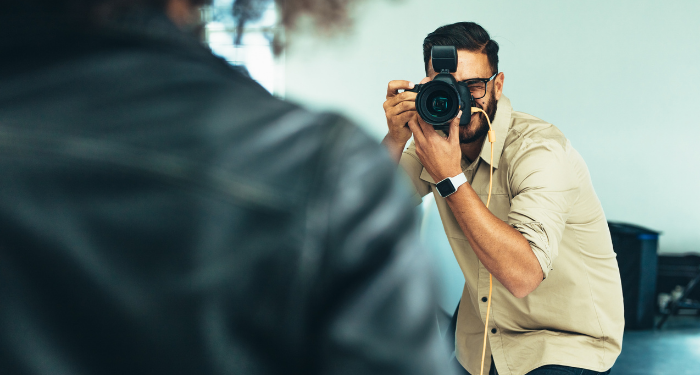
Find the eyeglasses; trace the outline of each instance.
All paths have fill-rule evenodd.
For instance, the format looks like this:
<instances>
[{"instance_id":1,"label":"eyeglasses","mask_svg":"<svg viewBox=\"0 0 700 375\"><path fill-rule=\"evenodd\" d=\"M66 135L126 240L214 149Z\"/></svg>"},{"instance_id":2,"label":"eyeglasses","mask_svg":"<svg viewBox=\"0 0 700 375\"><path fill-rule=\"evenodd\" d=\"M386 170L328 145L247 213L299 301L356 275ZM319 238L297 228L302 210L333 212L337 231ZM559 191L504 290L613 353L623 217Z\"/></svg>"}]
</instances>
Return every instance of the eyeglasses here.
<instances>
[{"instance_id":1,"label":"eyeglasses","mask_svg":"<svg viewBox=\"0 0 700 375\"><path fill-rule=\"evenodd\" d=\"M467 86L470 91L471 95L476 99L480 99L484 97L486 93L488 82L492 81L498 74L498 72L494 74L494 75L487 79L471 79L462 82Z\"/></svg>"}]
</instances>

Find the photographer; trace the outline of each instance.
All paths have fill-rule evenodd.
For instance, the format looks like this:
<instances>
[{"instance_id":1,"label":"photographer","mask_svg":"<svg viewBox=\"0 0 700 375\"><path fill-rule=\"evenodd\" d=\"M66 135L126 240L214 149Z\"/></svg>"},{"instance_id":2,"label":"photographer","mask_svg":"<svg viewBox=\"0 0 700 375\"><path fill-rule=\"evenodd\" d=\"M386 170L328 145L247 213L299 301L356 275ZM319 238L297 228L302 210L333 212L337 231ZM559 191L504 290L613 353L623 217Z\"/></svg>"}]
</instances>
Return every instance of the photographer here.
<instances>
[{"instance_id":1,"label":"photographer","mask_svg":"<svg viewBox=\"0 0 700 375\"><path fill-rule=\"evenodd\" d=\"M434 318L435 286L427 255L417 244L414 210L409 193L395 175L396 168L380 145L339 115L311 112L273 97L259 85L211 53L190 31L197 30L201 0L21 0L0 2L0 169L0 224L0 375L79 374L404 374L429 375L445 373L447 355L442 351ZM286 27L300 14L309 13L321 22L339 22L347 2L285 0L281 19ZM236 7L267 5L266 1L236 1Z\"/></svg>"},{"instance_id":2,"label":"photographer","mask_svg":"<svg viewBox=\"0 0 700 375\"><path fill-rule=\"evenodd\" d=\"M492 374L511 375L534 374L607 374L620 352L624 323L620 277L605 216L592 186L587 166L558 128L535 117L512 109L509 99L503 95L504 74L498 71L498 46L481 26L469 21L440 27L425 38L423 45L426 77L421 84L436 78L431 59L432 46L456 46L458 58L454 79L467 84L478 108L489 116L495 136L493 163L493 193L489 208L485 205L489 191L490 146L486 136L490 127L483 113L477 112L466 125L460 126L461 117L470 116L467 109L450 122L447 132L437 131L416 113L416 93L407 91L415 86L407 81L390 81L384 105L389 131L383 142L413 182L417 201L430 192L434 194L447 236L466 281L459 307L455 337L456 358L470 374L479 374L482 360L483 334L487 334L485 366ZM462 182L453 193L441 195L435 184L449 178ZM493 274L493 293L489 301L490 278ZM491 316L485 326L488 304ZM414 141L403 151L411 135Z\"/></svg>"}]
</instances>

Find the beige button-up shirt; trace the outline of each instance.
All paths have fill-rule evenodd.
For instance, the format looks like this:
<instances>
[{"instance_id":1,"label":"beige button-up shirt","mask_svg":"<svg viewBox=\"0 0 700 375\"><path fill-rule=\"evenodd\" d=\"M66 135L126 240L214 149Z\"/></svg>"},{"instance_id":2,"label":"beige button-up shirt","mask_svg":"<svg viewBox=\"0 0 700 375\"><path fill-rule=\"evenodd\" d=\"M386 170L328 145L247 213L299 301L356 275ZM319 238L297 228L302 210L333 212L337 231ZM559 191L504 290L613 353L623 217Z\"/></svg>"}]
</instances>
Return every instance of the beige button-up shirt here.
<instances>
[{"instance_id":1,"label":"beige button-up shirt","mask_svg":"<svg viewBox=\"0 0 700 375\"><path fill-rule=\"evenodd\" d=\"M519 231L528 241L541 266L545 280L531 293L523 299L515 298L497 279L493 279L492 309L488 325L485 372L489 369L491 356L500 375L522 375L543 365L554 364L583 368L602 372L612 367L621 350L624 324L622 290L618 267L605 215L593 188L586 164L559 129L533 116L512 110L509 99L501 95L493 124L495 132L493 190L489 209L495 215ZM474 253L445 199L438 194L435 183L420 162L413 143L402 155L400 163L416 187L416 199L433 192L447 236L466 281L461 299L456 332L456 354L459 361L471 374L478 375L480 367L489 282L489 273ZM471 186L485 204L488 192L490 143L485 141L479 158L469 165L462 160L462 168Z\"/></svg>"}]
</instances>

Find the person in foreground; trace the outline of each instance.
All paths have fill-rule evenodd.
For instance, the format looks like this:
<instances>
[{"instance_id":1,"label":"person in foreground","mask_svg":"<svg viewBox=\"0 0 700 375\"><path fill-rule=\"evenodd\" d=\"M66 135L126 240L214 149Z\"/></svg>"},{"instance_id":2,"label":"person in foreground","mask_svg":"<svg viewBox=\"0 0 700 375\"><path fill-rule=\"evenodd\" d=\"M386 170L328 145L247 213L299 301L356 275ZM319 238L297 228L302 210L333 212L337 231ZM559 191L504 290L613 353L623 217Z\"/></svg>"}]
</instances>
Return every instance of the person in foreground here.
<instances>
[{"instance_id":1,"label":"person in foreground","mask_svg":"<svg viewBox=\"0 0 700 375\"><path fill-rule=\"evenodd\" d=\"M455 340L456 358L471 375L480 373L484 330L488 330L485 370L500 375L543 374L607 374L621 350L624 321L620 276L604 212L592 186L587 165L558 128L533 116L513 110L509 99L503 94L504 74L498 71L498 46L481 26L469 21L439 27L425 38L423 46L427 81L435 77L430 60L432 46L456 46L459 66L453 75L457 81L466 81L478 107L490 117L495 135L493 167L493 193L489 209L485 205L489 189L490 145L485 136L490 127L482 113L474 114L467 126L459 126L459 116L450 123L448 134L438 132L416 114L415 93L398 91L414 88L413 82L390 81L384 105L389 131L383 142L413 182L417 199L433 192L448 239L466 280L458 312ZM435 183L462 175L468 180L446 197L440 196ZM489 272L494 276L490 317L485 328L489 290ZM403 151L411 135L414 141Z\"/></svg>"},{"instance_id":2,"label":"person in foreground","mask_svg":"<svg viewBox=\"0 0 700 375\"><path fill-rule=\"evenodd\" d=\"M343 118L332 114L314 114L270 96L264 89L214 55L187 31L201 2L181 0L25 0L0 4L0 141L0 226L0 374L443 374L448 370L434 318L435 288L429 260L417 244L410 194L394 176L395 166L383 148ZM285 13L298 8L313 11L320 2L286 0Z\"/></svg>"}]
</instances>

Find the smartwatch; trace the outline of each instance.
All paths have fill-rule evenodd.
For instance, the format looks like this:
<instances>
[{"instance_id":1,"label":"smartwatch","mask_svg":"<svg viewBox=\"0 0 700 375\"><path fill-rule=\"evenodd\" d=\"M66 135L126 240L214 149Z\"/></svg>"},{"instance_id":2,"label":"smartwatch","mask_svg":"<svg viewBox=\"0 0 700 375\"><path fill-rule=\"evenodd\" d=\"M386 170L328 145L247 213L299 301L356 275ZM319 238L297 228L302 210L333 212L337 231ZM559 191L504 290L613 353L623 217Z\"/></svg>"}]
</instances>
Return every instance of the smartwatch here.
<instances>
[{"instance_id":1,"label":"smartwatch","mask_svg":"<svg viewBox=\"0 0 700 375\"><path fill-rule=\"evenodd\" d=\"M445 198L454 193L455 193L460 186L467 182L467 179L463 172L455 176L446 178L436 184L436 188L439 194L444 198Z\"/></svg>"}]
</instances>

